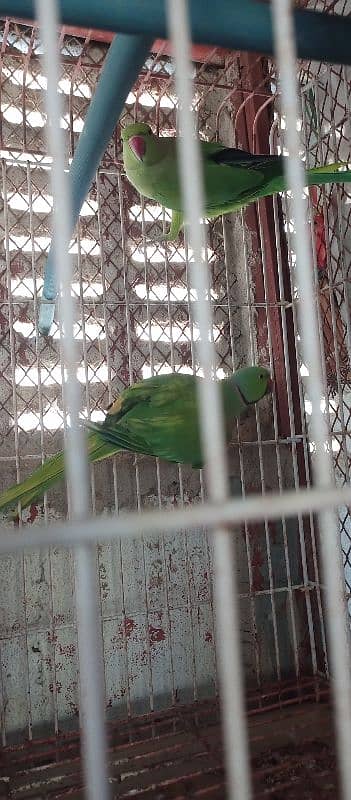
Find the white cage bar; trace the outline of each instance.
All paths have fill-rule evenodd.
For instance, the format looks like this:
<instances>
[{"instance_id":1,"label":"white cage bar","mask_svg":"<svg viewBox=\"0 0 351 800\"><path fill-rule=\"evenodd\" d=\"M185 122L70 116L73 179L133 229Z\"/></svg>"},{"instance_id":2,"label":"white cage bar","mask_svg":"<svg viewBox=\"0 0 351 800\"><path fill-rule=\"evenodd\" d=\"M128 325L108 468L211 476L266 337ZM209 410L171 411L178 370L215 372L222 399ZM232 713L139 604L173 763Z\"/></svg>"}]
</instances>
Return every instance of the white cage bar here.
<instances>
[{"instance_id":1,"label":"white cage bar","mask_svg":"<svg viewBox=\"0 0 351 800\"><path fill-rule=\"evenodd\" d=\"M77 377L77 358L74 337L75 306L71 291L71 264L63 243L70 241L71 204L65 172L65 160L64 143L60 125L62 114L59 91L59 64L57 42L57 32L59 16L56 1L36 0L36 11L43 39L44 53L43 61L48 82L48 90L46 94L48 125L48 151L52 158L53 228L53 241L60 298L59 302L60 326L62 333L63 372L67 371L67 379L63 378L64 407L66 432L65 453L70 514L73 520L85 520L89 516L90 504L88 485L88 466L85 437L80 422L80 395ZM78 639L80 699L80 719L82 731L82 754L85 773L86 795L92 800L108 800L106 761L107 744L105 734L103 697L102 640L98 617L96 570L96 554L94 546L83 544L75 548L75 593Z\"/></svg>"},{"instance_id":2,"label":"white cage bar","mask_svg":"<svg viewBox=\"0 0 351 800\"><path fill-rule=\"evenodd\" d=\"M296 75L296 55L291 0L273 0L273 20L276 52L282 91L282 109L286 119L286 142L290 158L286 161L287 183L292 193L292 204L296 238L296 268L299 296L299 324L301 335L301 347L303 359L308 368L310 380L310 393L312 404L311 429L316 451L314 466L317 485L322 489L333 487L333 470L331 451L328 446L328 431L326 418L321 408L321 399L323 392L322 364L318 325L317 306L314 289L314 274L309 232L306 222L306 204L303 200L304 188L304 170L299 151L299 138L297 127L299 112ZM350 659L350 634L344 583L341 547L335 511L331 509L319 514L322 559L326 589L327 622L330 644L330 654L334 687L335 721L338 740L339 761L341 777L341 797L351 799L351 766L349 756L349 743L351 736L351 682Z\"/></svg>"},{"instance_id":3,"label":"white cage bar","mask_svg":"<svg viewBox=\"0 0 351 800\"><path fill-rule=\"evenodd\" d=\"M125 718L195 700L216 692L215 654L210 646L217 606L219 673L224 702L222 714L226 736L229 795L251 796L240 671L242 663L263 696L268 677L282 683L287 673L300 682L306 671L318 682L322 673L328 677L328 656L335 682L343 797L350 797L347 752L350 731L348 638L344 588L338 564L340 526L347 581L349 516L348 403L339 338L341 307L344 336L349 340L347 192L337 188L335 222L329 195L322 194L329 279L325 294L335 355L336 394L331 392L323 305L313 311L315 338L306 341L298 292L287 292L285 259L296 274L306 307L316 308L318 253L308 254L299 202L293 205L297 236L294 241L288 196L285 206L287 254L279 199L274 200L272 222L277 263L277 292L273 300L265 202L258 203L256 234L247 214L209 226L207 247L199 223L201 200L196 179L188 186L193 220L189 230L195 256L189 260L187 242L166 248L147 243L148 229L165 225L165 214L128 188L120 162L119 144L112 142L83 210L71 250L77 263L72 287L82 317L73 326L80 363L72 353L69 335L66 355L76 421L79 408L91 419L101 419L101 408L113 399L115 388L166 370L225 374L246 361L268 363L275 371L278 344L287 393L277 381L268 414L259 408L249 431L240 423L229 466L241 479L242 498L228 499L221 441L212 400L204 399L203 425L214 464L207 500L202 478L140 457L114 459L110 472L91 467L91 498L94 517L86 519L91 500L79 491L82 508L70 507L72 522L55 521L65 502L49 493L32 524L18 533L0 526L0 552L4 558L2 595L11 598L0 637L0 669L2 735L4 747L25 720L29 736L35 738L43 700L34 690L35 660L45 662L43 641L49 636L48 699L47 721L56 734L77 711L73 664L63 663L62 652L74 652L76 628L70 605L70 548L87 555L90 578L83 565L77 630L84 631L80 713L85 732L86 781L91 797L105 796L105 747L101 698L104 693L108 717ZM46 119L38 93L47 94L35 31L16 28L7 20L2 33L2 181L7 293L3 308L11 327L9 365L14 383L12 418L7 430L7 340L4 336L1 419L7 434L0 464L18 479L58 447L69 403L60 400L65 375L56 351L65 343L58 327L50 344L41 345L37 328L38 277L51 236L51 208L60 208L46 184L51 162L40 138ZM294 76L293 51L282 67L282 106L277 104L280 88L273 65L257 78L257 63L214 50L194 67L194 115L202 135L245 147L243 119L247 121L249 148L260 152L260 131L267 113L270 151L287 148L297 162L301 146L288 113L283 66ZM189 45L183 23L187 5L169 1L170 31L175 32L176 71L162 49L147 61L142 77L126 101L125 120L147 119L162 133L176 130L177 93L181 100L179 119L192 160L197 149L188 137L191 126L185 54ZM348 96L348 70L315 72L311 66L300 65L303 145L312 164L336 159L347 135L342 107L333 112L331 97ZM105 54L101 45L60 36L61 76L55 78L65 110L55 112L70 140L70 155ZM33 613L34 584L40 566L48 577L48 616L41 610L38 624ZM17 569L17 553L20 561L24 624L10 586ZM90 689L99 671L98 647L100 619L105 670L95 697ZM6 670L12 652L25 654L13 686ZM291 347L299 369L317 363L312 385L291 367ZM237 574L231 575L228 534L237 545ZM327 652L322 599L327 598L326 624L336 614ZM289 4L275 0L279 36ZM216 577L220 560L227 579L219 595ZM302 195L302 173L290 181L296 196ZM245 620L250 644L246 646L238 629ZM301 645L301 627L306 626L307 658ZM323 559L325 586L319 577L319 548ZM96 600L100 618L90 635ZM230 697L230 679L237 675L235 696ZM203 530L214 535L215 556ZM316 465L308 450L318 441ZM95 592L95 548L97 542L98 583ZM49 559L33 564L44 547ZM63 574L66 600L56 585ZM14 696L20 698L18 715L12 710ZM33 304L34 325L25 306ZM234 585L238 609L229 597ZM316 123L312 106L310 91L316 100ZM218 454L211 453L213 437L218 444ZM345 292L339 306L332 297ZM62 168L62 152L53 165ZM318 479L312 481L310 458ZM225 614L231 630L224 635ZM326 398L326 412L320 409L321 398ZM214 561L214 590L210 581ZM272 650L270 663L264 649Z\"/></svg>"}]
</instances>

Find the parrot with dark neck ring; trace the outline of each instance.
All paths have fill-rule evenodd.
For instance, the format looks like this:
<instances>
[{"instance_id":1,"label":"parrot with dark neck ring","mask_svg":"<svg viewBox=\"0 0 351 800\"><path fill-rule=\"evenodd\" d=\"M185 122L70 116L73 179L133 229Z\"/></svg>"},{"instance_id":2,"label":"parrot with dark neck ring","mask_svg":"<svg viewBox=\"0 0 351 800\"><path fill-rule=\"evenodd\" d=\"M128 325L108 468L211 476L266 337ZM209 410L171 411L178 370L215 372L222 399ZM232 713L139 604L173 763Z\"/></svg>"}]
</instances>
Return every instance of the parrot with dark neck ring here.
<instances>
[{"instance_id":1,"label":"parrot with dark neck ring","mask_svg":"<svg viewBox=\"0 0 351 800\"><path fill-rule=\"evenodd\" d=\"M198 391L202 378L180 373L172 373L146 379L125 389L110 406L102 423L85 423L87 429L87 449L89 461L94 463L115 455L122 450L158 457L167 461L192 465L195 469L204 466L201 443L198 408ZM270 372L264 367L251 366L239 370L232 375L219 381L227 440L229 442L234 422L247 408L262 399L271 388ZM37 502L47 490L64 479L64 453L60 452L47 460L22 482L7 489L0 497L0 512L16 508L20 501L22 508Z\"/></svg>"}]
</instances>

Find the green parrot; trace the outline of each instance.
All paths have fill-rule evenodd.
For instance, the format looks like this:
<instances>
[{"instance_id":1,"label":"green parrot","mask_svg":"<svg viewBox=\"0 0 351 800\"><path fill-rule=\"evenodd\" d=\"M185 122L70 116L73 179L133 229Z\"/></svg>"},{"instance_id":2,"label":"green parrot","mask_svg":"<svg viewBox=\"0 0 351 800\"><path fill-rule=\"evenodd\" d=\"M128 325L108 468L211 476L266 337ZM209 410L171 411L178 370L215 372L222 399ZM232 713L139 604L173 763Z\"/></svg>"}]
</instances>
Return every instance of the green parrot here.
<instances>
[{"instance_id":1,"label":"green parrot","mask_svg":"<svg viewBox=\"0 0 351 800\"><path fill-rule=\"evenodd\" d=\"M206 218L214 217L240 209L259 198L283 191L286 187L284 172L284 157L277 155L255 155L238 149L226 147L219 143L200 141L203 164L205 199L204 214ZM124 165L126 174L131 184L144 196L172 210L170 232L154 239L154 241L174 241L178 236L184 222L181 191L178 170L177 142L175 137L156 137L148 124L142 123L134 123L125 127L122 131ZM321 185L332 182L351 182L351 170L346 169L346 164L339 162L312 168L307 171L307 185Z\"/></svg>"},{"instance_id":2,"label":"green parrot","mask_svg":"<svg viewBox=\"0 0 351 800\"><path fill-rule=\"evenodd\" d=\"M199 385L203 379L190 375L175 373L150 377L127 388L108 408L105 419L101 424L86 423L88 456L90 462L97 462L112 456L123 450L158 457L170 462L189 464L196 468L201 468L203 464L200 440L197 399ZM270 390L271 382L269 371L261 366L245 367L219 382L222 399L227 439L229 440L234 420L249 406L260 400ZM15 509L19 501L24 508L39 500L45 491L64 478L64 453L60 452L47 460L22 482L11 487L0 496L0 511Z\"/></svg>"}]
</instances>

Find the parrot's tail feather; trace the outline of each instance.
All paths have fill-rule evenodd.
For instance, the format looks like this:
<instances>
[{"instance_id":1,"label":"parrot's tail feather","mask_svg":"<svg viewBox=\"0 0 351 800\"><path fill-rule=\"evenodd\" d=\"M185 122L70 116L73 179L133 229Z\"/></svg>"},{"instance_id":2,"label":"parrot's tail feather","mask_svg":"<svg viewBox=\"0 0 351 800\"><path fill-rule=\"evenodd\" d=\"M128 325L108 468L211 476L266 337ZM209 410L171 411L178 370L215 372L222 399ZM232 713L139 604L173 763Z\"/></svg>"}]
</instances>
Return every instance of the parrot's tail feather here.
<instances>
[{"instance_id":1,"label":"parrot's tail feather","mask_svg":"<svg viewBox=\"0 0 351 800\"><path fill-rule=\"evenodd\" d=\"M307 171L308 185L322 185L334 182L344 182L346 183L351 182L351 171L349 168L349 164L341 162L336 162L338 163L328 164L322 166L311 168Z\"/></svg>"},{"instance_id":2,"label":"parrot's tail feather","mask_svg":"<svg viewBox=\"0 0 351 800\"><path fill-rule=\"evenodd\" d=\"M46 491L64 480L64 453L61 452L48 459L21 483L13 485L0 496L0 512L16 509L19 502L24 509L42 498ZM120 448L106 442L102 440L98 430L98 426L95 426L94 433L88 434L88 457L90 462L95 462L106 458L118 452Z\"/></svg>"},{"instance_id":3,"label":"parrot's tail feather","mask_svg":"<svg viewBox=\"0 0 351 800\"><path fill-rule=\"evenodd\" d=\"M45 492L55 484L63 480L64 474L64 454L61 452L48 459L27 478L19 484L15 484L3 493L0 497L0 511L3 512L11 509L15 509L19 502L25 508L38 500L43 496Z\"/></svg>"}]
</instances>

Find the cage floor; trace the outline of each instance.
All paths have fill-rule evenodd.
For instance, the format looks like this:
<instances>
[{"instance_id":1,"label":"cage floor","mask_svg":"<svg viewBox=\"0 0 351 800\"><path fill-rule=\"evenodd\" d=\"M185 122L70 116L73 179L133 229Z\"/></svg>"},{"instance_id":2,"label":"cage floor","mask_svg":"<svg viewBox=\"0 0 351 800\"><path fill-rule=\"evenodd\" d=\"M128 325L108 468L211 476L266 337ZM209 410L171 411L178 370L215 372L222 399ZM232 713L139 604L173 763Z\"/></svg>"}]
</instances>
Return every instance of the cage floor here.
<instances>
[{"instance_id":1,"label":"cage floor","mask_svg":"<svg viewBox=\"0 0 351 800\"><path fill-rule=\"evenodd\" d=\"M182 800L186 798L225 798L222 743L217 700L200 702L128 720L110 723L108 730L108 755L110 782L113 798L137 797L158 800ZM321 689L318 702L312 700L306 683L298 698L291 691L279 692L280 707L271 709L275 702L273 694L266 694L260 707L254 708L253 698L249 706L249 723L255 800L266 798L277 800L325 800L337 797L336 765L331 716L326 689ZM0 798L50 800L67 797L71 799L83 797L79 733L28 742L3 749L0 759Z\"/></svg>"}]
</instances>

